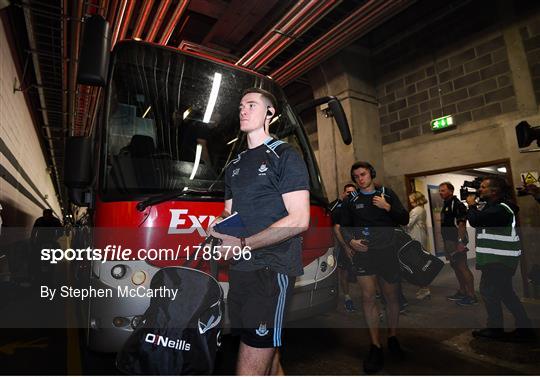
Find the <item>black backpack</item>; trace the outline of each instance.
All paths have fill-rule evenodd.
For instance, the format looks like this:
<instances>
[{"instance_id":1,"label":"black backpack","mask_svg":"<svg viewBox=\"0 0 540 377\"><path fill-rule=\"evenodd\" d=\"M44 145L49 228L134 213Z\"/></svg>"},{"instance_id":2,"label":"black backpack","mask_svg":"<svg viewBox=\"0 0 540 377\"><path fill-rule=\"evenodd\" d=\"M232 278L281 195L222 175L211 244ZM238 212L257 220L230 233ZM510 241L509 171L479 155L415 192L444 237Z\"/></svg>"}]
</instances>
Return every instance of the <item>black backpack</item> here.
<instances>
[{"instance_id":1,"label":"black backpack","mask_svg":"<svg viewBox=\"0 0 540 377\"><path fill-rule=\"evenodd\" d=\"M116 365L119 370L129 375L209 375L213 372L216 354L219 344L223 314L223 293L218 281L208 274L198 270L184 267L170 267L159 270L152 279L150 288L155 289L163 287L180 289L175 299L159 297L152 297L148 308L143 317L143 324L132 333L117 356Z\"/></svg>"},{"instance_id":2,"label":"black backpack","mask_svg":"<svg viewBox=\"0 0 540 377\"><path fill-rule=\"evenodd\" d=\"M400 264L401 274L406 280L412 284L424 287L430 284L444 266L444 262L435 256L423 250L422 246L420 242L412 239L406 232L400 229L395 229L395 241L399 263Z\"/></svg>"}]
</instances>

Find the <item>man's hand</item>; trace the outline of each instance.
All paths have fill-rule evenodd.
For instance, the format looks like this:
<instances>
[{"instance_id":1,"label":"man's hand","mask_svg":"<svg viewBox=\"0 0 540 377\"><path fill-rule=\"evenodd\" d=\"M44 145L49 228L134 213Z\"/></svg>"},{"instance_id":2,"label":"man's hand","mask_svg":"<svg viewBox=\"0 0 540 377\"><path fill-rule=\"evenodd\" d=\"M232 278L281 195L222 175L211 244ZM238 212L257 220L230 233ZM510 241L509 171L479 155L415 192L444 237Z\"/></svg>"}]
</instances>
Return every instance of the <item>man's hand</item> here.
<instances>
[{"instance_id":1,"label":"man's hand","mask_svg":"<svg viewBox=\"0 0 540 377\"><path fill-rule=\"evenodd\" d=\"M373 205L374 205L379 208L386 210L388 212L390 211L391 207L391 206L386 200L384 197L384 195L380 196L376 195L373 198Z\"/></svg>"},{"instance_id":2,"label":"man's hand","mask_svg":"<svg viewBox=\"0 0 540 377\"><path fill-rule=\"evenodd\" d=\"M474 195L468 195L466 199L467 204L470 206L477 204L476 201L476 196Z\"/></svg>"},{"instance_id":3,"label":"man's hand","mask_svg":"<svg viewBox=\"0 0 540 377\"><path fill-rule=\"evenodd\" d=\"M232 236L219 233L215 231L213 228L209 228L209 235L222 240L220 247L222 251L221 255L221 259L225 260L229 260L233 258L234 254L233 250L241 250L241 240L238 238ZM229 252L225 254L224 250L229 250Z\"/></svg>"},{"instance_id":4,"label":"man's hand","mask_svg":"<svg viewBox=\"0 0 540 377\"><path fill-rule=\"evenodd\" d=\"M354 252L354 250L350 248L352 247L346 246L344 248L346 256L352 261L353 256Z\"/></svg>"},{"instance_id":5,"label":"man's hand","mask_svg":"<svg viewBox=\"0 0 540 377\"><path fill-rule=\"evenodd\" d=\"M368 248L367 243L363 243L366 241L364 240L356 240L354 239L350 241L350 245L352 248L354 250L362 252L367 252L368 250Z\"/></svg>"},{"instance_id":6,"label":"man's hand","mask_svg":"<svg viewBox=\"0 0 540 377\"><path fill-rule=\"evenodd\" d=\"M459 252L463 252L467 251L466 245L462 242L458 242L456 247L456 251Z\"/></svg>"}]
</instances>

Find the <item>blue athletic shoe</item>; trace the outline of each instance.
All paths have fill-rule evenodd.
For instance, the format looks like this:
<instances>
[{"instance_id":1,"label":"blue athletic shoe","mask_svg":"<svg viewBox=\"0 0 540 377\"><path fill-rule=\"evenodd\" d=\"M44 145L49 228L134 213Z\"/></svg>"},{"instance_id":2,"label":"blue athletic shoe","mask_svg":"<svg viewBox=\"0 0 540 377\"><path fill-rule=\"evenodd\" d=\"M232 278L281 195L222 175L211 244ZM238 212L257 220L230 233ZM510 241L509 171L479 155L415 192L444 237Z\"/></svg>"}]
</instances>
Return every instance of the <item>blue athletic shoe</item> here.
<instances>
[{"instance_id":1,"label":"blue athletic shoe","mask_svg":"<svg viewBox=\"0 0 540 377\"><path fill-rule=\"evenodd\" d=\"M473 297L465 296L460 300L456 301L456 304L460 306L472 306L478 304L478 300L477 299Z\"/></svg>"},{"instance_id":2,"label":"blue athletic shoe","mask_svg":"<svg viewBox=\"0 0 540 377\"><path fill-rule=\"evenodd\" d=\"M349 312L355 312L356 310L356 308L355 308L352 300L350 299L346 300L345 301L344 306L346 311Z\"/></svg>"}]
</instances>

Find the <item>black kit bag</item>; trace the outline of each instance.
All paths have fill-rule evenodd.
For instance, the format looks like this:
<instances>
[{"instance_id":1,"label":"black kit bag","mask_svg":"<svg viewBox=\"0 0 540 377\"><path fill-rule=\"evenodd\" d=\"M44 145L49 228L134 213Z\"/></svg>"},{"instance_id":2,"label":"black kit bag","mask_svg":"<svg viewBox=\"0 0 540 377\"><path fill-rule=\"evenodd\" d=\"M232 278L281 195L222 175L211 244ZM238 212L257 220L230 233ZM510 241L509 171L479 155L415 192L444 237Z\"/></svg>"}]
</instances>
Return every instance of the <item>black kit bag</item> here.
<instances>
[{"instance_id":1,"label":"black kit bag","mask_svg":"<svg viewBox=\"0 0 540 377\"><path fill-rule=\"evenodd\" d=\"M412 239L406 232L400 229L395 229L395 241L399 263L400 264L401 274L409 283L423 287L428 286L435 278L444 266L444 262L435 256L423 250L422 246L420 242Z\"/></svg>"},{"instance_id":2,"label":"black kit bag","mask_svg":"<svg viewBox=\"0 0 540 377\"><path fill-rule=\"evenodd\" d=\"M119 370L130 375L209 375L213 372L217 350L220 344L220 339L223 314L223 292L217 280L210 275L199 270L183 267L168 267L157 271L150 284L150 288L155 289L163 287L180 289L175 299L164 297L152 297L148 308L143 317L143 324L132 333L117 356L116 365Z\"/></svg>"}]
</instances>

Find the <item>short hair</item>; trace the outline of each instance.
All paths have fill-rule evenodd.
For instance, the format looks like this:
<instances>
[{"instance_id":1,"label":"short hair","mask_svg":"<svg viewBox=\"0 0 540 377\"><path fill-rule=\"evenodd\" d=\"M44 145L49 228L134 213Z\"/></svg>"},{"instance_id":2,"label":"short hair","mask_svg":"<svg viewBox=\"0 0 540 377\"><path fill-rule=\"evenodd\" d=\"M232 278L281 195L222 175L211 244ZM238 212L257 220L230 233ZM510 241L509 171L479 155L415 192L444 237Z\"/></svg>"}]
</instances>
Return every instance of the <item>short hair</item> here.
<instances>
[{"instance_id":1,"label":"short hair","mask_svg":"<svg viewBox=\"0 0 540 377\"><path fill-rule=\"evenodd\" d=\"M343 188L343 192L344 191L349 187L354 188L352 189L356 190L356 186L354 184L350 183L346 184L345 184Z\"/></svg>"},{"instance_id":2,"label":"short hair","mask_svg":"<svg viewBox=\"0 0 540 377\"><path fill-rule=\"evenodd\" d=\"M48 209L43 209L43 216L52 215L53 215L53 211L54 210L50 209L46 208Z\"/></svg>"},{"instance_id":3,"label":"short hair","mask_svg":"<svg viewBox=\"0 0 540 377\"><path fill-rule=\"evenodd\" d=\"M351 180L355 181L354 177L353 176L353 171L360 168L363 168L368 170L372 179L376 177L376 172L373 166L373 165L366 161L356 161L351 167L350 172L351 176Z\"/></svg>"},{"instance_id":4,"label":"short hair","mask_svg":"<svg viewBox=\"0 0 540 377\"><path fill-rule=\"evenodd\" d=\"M417 191L415 191L409 195L409 197L416 205L420 205L422 206L426 204L427 203L427 199L426 198L421 192Z\"/></svg>"},{"instance_id":5,"label":"short hair","mask_svg":"<svg viewBox=\"0 0 540 377\"><path fill-rule=\"evenodd\" d=\"M252 87L253 88L248 88L243 91L242 97L250 93L256 93L261 94L262 98L266 100L267 104L270 104L277 112L277 101L275 96L271 93L270 92L260 88Z\"/></svg>"},{"instance_id":6,"label":"short hair","mask_svg":"<svg viewBox=\"0 0 540 377\"><path fill-rule=\"evenodd\" d=\"M440 187L444 185L451 191L454 192L455 188L454 188L453 184L447 181L443 182L438 186Z\"/></svg>"},{"instance_id":7,"label":"short hair","mask_svg":"<svg viewBox=\"0 0 540 377\"><path fill-rule=\"evenodd\" d=\"M504 178L495 176L491 177L487 177L483 179L489 181L489 186L488 186L491 190L495 191L498 198L505 198L509 196L510 188L507 182Z\"/></svg>"}]
</instances>

